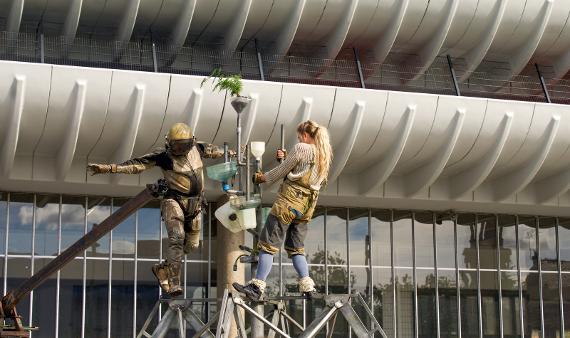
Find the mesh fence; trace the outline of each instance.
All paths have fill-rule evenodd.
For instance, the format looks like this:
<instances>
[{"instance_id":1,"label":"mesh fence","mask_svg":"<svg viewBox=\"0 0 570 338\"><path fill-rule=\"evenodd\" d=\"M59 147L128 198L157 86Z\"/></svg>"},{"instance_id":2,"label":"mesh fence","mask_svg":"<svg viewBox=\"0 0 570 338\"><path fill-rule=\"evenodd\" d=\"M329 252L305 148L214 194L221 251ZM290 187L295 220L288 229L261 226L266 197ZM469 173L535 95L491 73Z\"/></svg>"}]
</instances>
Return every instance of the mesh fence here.
<instances>
[{"instance_id":1,"label":"mesh fence","mask_svg":"<svg viewBox=\"0 0 570 338\"><path fill-rule=\"evenodd\" d=\"M73 39L57 36L43 36L30 31L26 32L0 32L0 59L17 61L79 66L194 75L207 75L215 68L220 68L227 74L239 73L245 79L263 79L269 81L350 87L361 87L356 55L352 49L343 50L335 60L296 55L273 55L265 52L260 54L246 42L238 51L228 52L215 45L174 46L165 41L152 41L148 39L124 42L106 40L81 36ZM380 64L368 51L359 54L363 81L366 88L451 95L456 95L452 74L446 57L437 57L426 70L417 56L392 53ZM452 61L456 74L456 78L461 95L467 96L539 102L546 101L539 77L534 66L529 66L519 75L512 76L508 64L484 61L475 71L468 72L464 60L454 57ZM552 102L570 104L570 80L552 78L550 69L545 67L543 74ZM302 47L296 46L293 50L300 51Z\"/></svg>"}]
</instances>

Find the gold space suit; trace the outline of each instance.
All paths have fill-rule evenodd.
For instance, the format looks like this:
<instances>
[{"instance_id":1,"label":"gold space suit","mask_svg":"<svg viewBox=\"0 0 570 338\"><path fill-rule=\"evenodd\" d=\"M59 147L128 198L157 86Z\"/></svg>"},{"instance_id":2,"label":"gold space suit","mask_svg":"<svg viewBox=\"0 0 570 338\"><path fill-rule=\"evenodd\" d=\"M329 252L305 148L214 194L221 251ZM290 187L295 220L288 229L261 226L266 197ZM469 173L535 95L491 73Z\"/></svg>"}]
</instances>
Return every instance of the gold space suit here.
<instances>
[{"instance_id":1,"label":"gold space suit","mask_svg":"<svg viewBox=\"0 0 570 338\"><path fill-rule=\"evenodd\" d=\"M168 233L168 241L167 258L164 263L155 265L152 269L163 290L172 296L180 295L182 291L180 284L180 268L183 255L199 247L199 240L201 225L201 211L204 176L202 158L219 158L223 156L223 152L219 147L209 144L195 141L190 129L185 123L176 123L170 130L166 138L166 149L161 148L143 156L131 159L119 164L89 164L88 168L93 174L110 173L137 174L156 166L161 169L169 188L161 202L161 215Z\"/></svg>"}]
</instances>

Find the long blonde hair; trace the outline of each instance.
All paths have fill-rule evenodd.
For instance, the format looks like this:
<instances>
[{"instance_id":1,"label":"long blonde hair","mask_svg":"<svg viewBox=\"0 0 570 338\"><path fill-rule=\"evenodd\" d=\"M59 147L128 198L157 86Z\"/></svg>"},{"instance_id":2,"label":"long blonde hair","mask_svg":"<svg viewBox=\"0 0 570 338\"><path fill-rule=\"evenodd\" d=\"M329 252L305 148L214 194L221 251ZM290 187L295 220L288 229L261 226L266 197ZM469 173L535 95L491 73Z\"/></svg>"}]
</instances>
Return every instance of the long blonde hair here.
<instances>
[{"instance_id":1,"label":"long blonde hair","mask_svg":"<svg viewBox=\"0 0 570 338\"><path fill-rule=\"evenodd\" d=\"M297 128L297 133L306 133L314 139L316 149L315 160L318 165L317 175L318 181L322 182L327 180L333 155L329 134L327 128L319 125L315 122L311 120L307 120L307 121L300 123Z\"/></svg>"}]
</instances>

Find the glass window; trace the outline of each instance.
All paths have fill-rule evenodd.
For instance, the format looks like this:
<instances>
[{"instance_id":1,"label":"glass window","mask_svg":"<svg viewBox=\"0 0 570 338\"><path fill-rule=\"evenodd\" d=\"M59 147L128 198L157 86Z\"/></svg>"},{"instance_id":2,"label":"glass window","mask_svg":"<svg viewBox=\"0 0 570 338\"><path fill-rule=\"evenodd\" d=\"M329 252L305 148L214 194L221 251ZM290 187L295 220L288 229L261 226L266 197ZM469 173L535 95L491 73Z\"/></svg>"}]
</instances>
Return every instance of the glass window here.
<instances>
[{"instance_id":1,"label":"glass window","mask_svg":"<svg viewBox=\"0 0 570 338\"><path fill-rule=\"evenodd\" d=\"M369 281L371 281L371 272L369 268L359 268L361 267L353 268L351 267L351 274L350 293L358 292L360 293L369 308L370 308L371 292L371 286ZM366 311L363 306L359 302L353 301L352 305L363 323L369 328L372 322ZM357 336L353 334L354 338Z\"/></svg>"},{"instance_id":2,"label":"glass window","mask_svg":"<svg viewBox=\"0 0 570 338\"><path fill-rule=\"evenodd\" d=\"M504 337L515 337L520 336L521 332L520 327L520 309L518 273L511 271L502 271L501 276L503 317L503 327Z\"/></svg>"},{"instance_id":3,"label":"glass window","mask_svg":"<svg viewBox=\"0 0 570 338\"><path fill-rule=\"evenodd\" d=\"M62 196L62 212L61 239L61 250L63 251L74 243L84 235L85 227L85 208L86 198L83 196ZM83 256L82 253L77 256Z\"/></svg>"},{"instance_id":4,"label":"glass window","mask_svg":"<svg viewBox=\"0 0 570 338\"><path fill-rule=\"evenodd\" d=\"M374 313L375 317L386 333L390 337L394 337L395 318L394 315L394 287L393 280L391 276L391 269L387 268L373 268L373 280L374 284L373 297Z\"/></svg>"},{"instance_id":5,"label":"glass window","mask_svg":"<svg viewBox=\"0 0 570 338\"><path fill-rule=\"evenodd\" d=\"M143 258L158 259L160 256L160 225L161 227L159 201L153 201L138 211L138 249L137 254L139 258Z\"/></svg>"},{"instance_id":6,"label":"glass window","mask_svg":"<svg viewBox=\"0 0 570 338\"><path fill-rule=\"evenodd\" d=\"M347 260L347 216L348 209L344 208L327 208L326 230L327 248L327 263L330 265L346 265L348 261Z\"/></svg>"},{"instance_id":7,"label":"glass window","mask_svg":"<svg viewBox=\"0 0 570 338\"><path fill-rule=\"evenodd\" d=\"M394 256L395 261L394 265L400 267L413 267L412 256L412 225L413 221L411 212L405 211L394 211L393 234Z\"/></svg>"},{"instance_id":8,"label":"glass window","mask_svg":"<svg viewBox=\"0 0 570 338\"><path fill-rule=\"evenodd\" d=\"M370 246L368 245L370 242L370 237L368 231L368 227L369 213L368 209L349 209L349 222L348 227L350 255L350 262L351 266L355 265L360 266L368 266L370 261Z\"/></svg>"},{"instance_id":9,"label":"glass window","mask_svg":"<svg viewBox=\"0 0 570 338\"><path fill-rule=\"evenodd\" d=\"M390 224L392 216L391 210L380 210L376 211L372 211L371 226L371 254L372 264L375 266L380 266L389 267L392 265L391 260L391 244Z\"/></svg>"},{"instance_id":10,"label":"glass window","mask_svg":"<svg viewBox=\"0 0 570 338\"><path fill-rule=\"evenodd\" d=\"M517 270L516 249L517 238L516 235L516 217L511 215L499 215L498 218L499 234L500 256L500 264L501 270L510 270L512 271Z\"/></svg>"},{"instance_id":11,"label":"glass window","mask_svg":"<svg viewBox=\"0 0 570 338\"><path fill-rule=\"evenodd\" d=\"M457 220L457 262L459 268L466 268L477 269L477 264L476 233L475 215L471 214L459 214Z\"/></svg>"},{"instance_id":12,"label":"glass window","mask_svg":"<svg viewBox=\"0 0 570 338\"><path fill-rule=\"evenodd\" d=\"M137 271L136 308L137 312L136 323L136 332L138 334L156 302L157 302L159 295L159 287L151 269L155 262L141 261L137 262L138 266ZM152 333L158 322L158 316L154 316L146 332Z\"/></svg>"},{"instance_id":13,"label":"glass window","mask_svg":"<svg viewBox=\"0 0 570 338\"><path fill-rule=\"evenodd\" d=\"M570 271L570 219L566 218L560 218L559 221L558 233L559 239L560 257L561 263L561 267L563 271Z\"/></svg>"},{"instance_id":14,"label":"glass window","mask_svg":"<svg viewBox=\"0 0 570 338\"><path fill-rule=\"evenodd\" d=\"M454 221L451 219L451 215L447 214L436 214L436 231L438 268L454 268L456 264L455 259Z\"/></svg>"},{"instance_id":15,"label":"glass window","mask_svg":"<svg viewBox=\"0 0 570 338\"><path fill-rule=\"evenodd\" d=\"M494 271L480 271L481 299L483 333L485 337L500 337L499 308L499 302L498 273Z\"/></svg>"},{"instance_id":16,"label":"glass window","mask_svg":"<svg viewBox=\"0 0 570 338\"><path fill-rule=\"evenodd\" d=\"M87 232L91 231L94 225L97 225L111 215L111 202L110 198L100 197L89 197L87 207ZM106 234L96 243L85 251L88 257L109 257L109 250L110 234Z\"/></svg>"},{"instance_id":17,"label":"glass window","mask_svg":"<svg viewBox=\"0 0 570 338\"><path fill-rule=\"evenodd\" d=\"M477 215L477 227L479 239L479 249L480 269L498 269L497 258L497 221L495 216L491 215Z\"/></svg>"},{"instance_id":18,"label":"glass window","mask_svg":"<svg viewBox=\"0 0 570 338\"><path fill-rule=\"evenodd\" d=\"M60 198L59 195L36 195L36 214L35 247L34 249L35 255L44 256L56 256L58 253L58 243L60 208L59 202Z\"/></svg>"},{"instance_id":19,"label":"glass window","mask_svg":"<svg viewBox=\"0 0 570 338\"><path fill-rule=\"evenodd\" d=\"M414 335L414 290L412 269L400 268L395 269L396 277L396 302L397 324L397 333L398 337L413 337Z\"/></svg>"},{"instance_id":20,"label":"glass window","mask_svg":"<svg viewBox=\"0 0 570 338\"><path fill-rule=\"evenodd\" d=\"M417 269L416 275L417 279L418 324L418 333L419 337L437 337L437 332L436 327L437 321L436 314L435 279L434 269Z\"/></svg>"},{"instance_id":21,"label":"glass window","mask_svg":"<svg viewBox=\"0 0 570 338\"><path fill-rule=\"evenodd\" d=\"M112 262L111 291L111 331L113 336L122 337L132 336L133 330L134 296L134 261L114 260Z\"/></svg>"},{"instance_id":22,"label":"glass window","mask_svg":"<svg viewBox=\"0 0 570 338\"><path fill-rule=\"evenodd\" d=\"M519 217L519 250L520 270L531 270L538 271L537 253L538 254L536 243L537 236L536 235L536 219L533 217Z\"/></svg>"},{"instance_id":23,"label":"glass window","mask_svg":"<svg viewBox=\"0 0 570 338\"><path fill-rule=\"evenodd\" d=\"M109 261L101 260L88 259L86 269L87 273L86 278L86 289L85 338L98 338L107 336L108 301L109 281ZM124 304L128 307L130 305Z\"/></svg>"},{"instance_id":24,"label":"glass window","mask_svg":"<svg viewBox=\"0 0 570 338\"><path fill-rule=\"evenodd\" d=\"M10 196L9 219L9 232L8 254L31 254L32 250L32 232L34 213L34 206L33 208L34 196L31 194L22 194L12 193Z\"/></svg>"},{"instance_id":25,"label":"glass window","mask_svg":"<svg viewBox=\"0 0 570 338\"><path fill-rule=\"evenodd\" d=\"M540 337L541 331L540 299L539 294L539 277L537 272L521 272L521 281L523 301L524 333L525 337Z\"/></svg>"},{"instance_id":26,"label":"glass window","mask_svg":"<svg viewBox=\"0 0 570 338\"><path fill-rule=\"evenodd\" d=\"M0 192L0 255L4 255L5 253L5 238L6 234L7 216L7 205L8 193L6 193ZM0 273L3 274L3 268Z\"/></svg>"},{"instance_id":27,"label":"glass window","mask_svg":"<svg viewBox=\"0 0 570 338\"><path fill-rule=\"evenodd\" d=\"M556 218L548 217L539 217L539 244L541 263L541 267L542 271L558 271L557 251L556 246Z\"/></svg>"},{"instance_id":28,"label":"glass window","mask_svg":"<svg viewBox=\"0 0 570 338\"><path fill-rule=\"evenodd\" d=\"M439 279L438 283L439 303L440 325L440 337L445 338L458 337L458 322L456 278L455 271L451 270L438 270Z\"/></svg>"},{"instance_id":29,"label":"glass window","mask_svg":"<svg viewBox=\"0 0 570 338\"><path fill-rule=\"evenodd\" d=\"M81 336L83 287L83 259L74 259L61 270L60 279L60 283L59 300L60 304L59 323L59 338L76 338Z\"/></svg>"},{"instance_id":30,"label":"glass window","mask_svg":"<svg viewBox=\"0 0 570 338\"><path fill-rule=\"evenodd\" d=\"M34 332L33 337L42 337L49 338L54 337L55 333L56 311L55 313L56 295L56 289L57 281L56 274L54 274L49 278L33 291L33 324L41 328L36 332ZM35 259L35 271L38 271L51 261L51 259Z\"/></svg>"},{"instance_id":31,"label":"glass window","mask_svg":"<svg viewBox=\"0 0 570 338\"><path fill-rule=\"evenodd\" d=\"M569 312L570 306L570 273L562 273L562 282L561 284L563 288L562 291L563 296L564 316L564 327L565 333L563 337L567 337L570 336L570 316Z\"/></svg>"},{"instance_id":32,"label":"glass window","mask_svg":"<svg viewBox=\"0 0 570 338\"><path fill-rule=\"evenodd\" d=\"M309 321L319 315L324 310L324 302L320 300L305 302L302 300L290 300L286 302L287 309L287 313L300 324L303 325L304 321L305 320ZM283 265L283 288L285 292L298 292L297 278L297 273L292 265L286 264L288 265ZM317 288L319 292L324 291L324 274L322 268L318 271L321 273L317 276L315 267L311 268L310 274L315 280ZM271 286L272 294L277 294L279 279L278 269L273 269L268 279L268 286ZM294 325L290 325L292 336L298 336L301 332ZM303 313L304 304L305 306L307 318L304 318ZM324 328L321 332L325 332Z\"/></svg>"},{"instance_id":33,"label":"glass window","mask_svg":"<svg viewBox=\"0 0 570 338\"><path fill-rule=\"evenodd\" d=\"M18 287L27 279L31 276L31 258L9 258L7 262L7 292ZM29 310L30 306L30 293L18 303L16 308L19 314L22 318L22 323L33 325L33 322L30 322Z\"/></svg>"},{"instance_id":34,"label":"glass window","mask_svg":"<svg viewBox=\"0 0 570 338\"><path fill-rule=\"evenodd\" d=\"M415 219L414 225L416 252L416 267L433 267L434 265L433 229L433 212L417 212L413 214Z\"/></svg>"},{"instance_id":35,"label":"glass window","mask_svg":"<svg viewBox=\"0 0 570 338\"><path fill-rule=\"evenodd\" d=\"M461 314L461 337L479 337L479 321L478 308L477 285L477 275L476 271L460 271L459 274L460 294Z\"/></svg>"},{"instance_id":36,"label":"glass window","mask_svg":"<svg viewBox=\"0 0 570 338\"><path fill-rule=\"evenodd\" d=\"M132 214L112 230L112 257L134 258L135 248L135 232L136 214ZM113 212L115 212L123 206L129 199L113 199Z\"/></svg>"},{"instance_id":37,"label":"glass window","mask_svg":"<svg viewBox=\"0 0 570 338\"><path fill-rule=\"evenodd\" d=\"M561 337L560 331L561 327L560 305L558 273L552 272L542 274L542 294L543 300L544 322L545 337Z\"/></svg>"}]
</instances>

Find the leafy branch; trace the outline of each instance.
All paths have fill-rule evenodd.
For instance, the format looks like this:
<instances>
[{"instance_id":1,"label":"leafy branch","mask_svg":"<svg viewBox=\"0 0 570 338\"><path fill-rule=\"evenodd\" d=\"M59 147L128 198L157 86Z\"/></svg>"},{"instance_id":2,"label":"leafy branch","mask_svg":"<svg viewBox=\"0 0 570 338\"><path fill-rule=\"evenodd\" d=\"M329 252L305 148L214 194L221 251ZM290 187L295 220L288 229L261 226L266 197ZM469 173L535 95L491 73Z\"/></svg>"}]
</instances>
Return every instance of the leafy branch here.
<instances>
[{"instance_id":1,"label":"leafy branch","mask_svg":"<svg viewBox=\"0 0 570 338\"><path fill-rule=\"evenodd\" d=\"M203 79L201 83L201 88L210 78L214 84L213 91L218 90L218 92L224 90L230 93L230 97L239 97L243 86L241 76L238 74L230 75L226 75L222 72L220 68L215 68L209 76Z\"/></svg>"}]
</instances>

